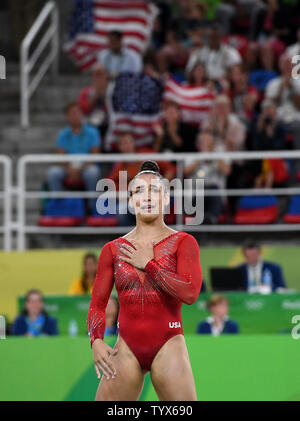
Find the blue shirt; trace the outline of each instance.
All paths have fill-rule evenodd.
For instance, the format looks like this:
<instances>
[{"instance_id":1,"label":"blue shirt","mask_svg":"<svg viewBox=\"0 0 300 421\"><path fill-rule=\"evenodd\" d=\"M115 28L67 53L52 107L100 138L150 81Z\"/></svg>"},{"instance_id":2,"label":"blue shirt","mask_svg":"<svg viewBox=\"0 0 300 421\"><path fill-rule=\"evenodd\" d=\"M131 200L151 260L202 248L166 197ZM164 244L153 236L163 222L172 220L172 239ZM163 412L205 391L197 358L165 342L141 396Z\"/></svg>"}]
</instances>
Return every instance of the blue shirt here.
<instances>
[{"instance_id":1,"label":"blue shirt","mask_svg":"<svg viewBox=\"0 0 300 421\"><path fill-rule=\"evenodd\" d=\"M29 333L35 336L38 336L42 334L43 327L45 322L45 316L42 314L39 316L33 321L26 317L27 333Z\"/></svg>"},{"instance_id":2,"label":"blue shirt","mask_svg":"<svg viewBox=\"0 0 300 421\"><path fill-rule=\"evenodd\" d=\"M83 124L81 133L77 134L72 132L72 128L69 126L62 130L60 132L57 139L56 145L58 149L62 149L68 154L86 154L90 153L92 148L101 146L101 140L99 132L96 128L92 127L87 124Z\"/></svg>"}]
</instances>

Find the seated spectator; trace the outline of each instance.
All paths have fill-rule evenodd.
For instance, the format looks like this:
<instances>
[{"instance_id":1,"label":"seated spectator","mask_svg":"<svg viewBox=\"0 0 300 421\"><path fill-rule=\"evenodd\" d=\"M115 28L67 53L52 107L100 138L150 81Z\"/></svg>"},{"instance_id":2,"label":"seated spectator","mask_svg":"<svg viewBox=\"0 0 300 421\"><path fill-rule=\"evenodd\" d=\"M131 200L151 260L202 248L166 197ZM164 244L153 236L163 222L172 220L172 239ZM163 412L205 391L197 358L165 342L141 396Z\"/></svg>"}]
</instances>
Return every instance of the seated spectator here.
<instances>
[{"instance_id":1,"label":"seated spectator","mask_svg":"<svg viewBox=\"0 0 300 421\"><path fill-rule=\"evenodd\" d=\"M142 71L142 59L140 55L134 51L129 49L122 46L122 33L118 31L111 31L109 34L109 47L101 51L98 55L98 63L103 65L109 74L110 78L116 78L119 74L124 72L139 73Z\"/></svg>"},{"instance_id":2,"label":"seated spectator","mask_svg":"<svg viewBox=\"0 0 300 421\"><path fill-rule=\"evenodd\" d=\"M291 58L296 55L300 55L300 27L297 31L297 39L296 43L293 44L288 47L286 51L286 54Z\"/></svg>"},{"instance_id":3,"label":"seated spectator","mask_svg":"<svg viewBox=\"0 0 300 421\"><path fill-rule=\"evenodd\" d=\"M185 159L184 175L186 178L199 179L204 179L204 189L224 189L226 182L226 178L230 173L231 169L230 162L225 160L220 160L202 161ZM219 196L205 196L204 206L205 212L204 223L214 224L218 223L218 219L222 212L224 207L223 197ZM197 144L199 152L224 152L224 148L221 144L215 145L212 134L204 131L199 134Z\"/></svg>"},{"instance_id":4,"label":"seated spectator","mask_svg":"<svg viewBox=\"0 0 300 421\"><path fill-rule=\"evenodd\" d=\"M115 298L111 296L109 299L105 312L105 329L104 336L113 335L117 335L118 333L117 322L119 309L118 302Z\"/></svg>"},{"instance_id":5,"label":"seated spectator","mask_svg":"<svg viewBox=\"0 0 300 421\"><path fill-rule=\"evenodd\" d=\"M209 31L209 43L201 48L195 51L190 57L186 68L186 72L189 73L190 69L194 67L195 62L199 61L205 64L207 77L217 82L226 77L226 73L235 65L241 63L241 57L238 51L232 47L221 42L221 29L215 24Z\"/></svg>"},{"instance_id":6,"label":"seated spectator","mask_svg":"<svg viewBox=\"0 0 300 421\"><path fill-rule=\"evenodd\" d=\"M286 126L288 131L292 133L294 146L295 149L300 149L300 79L295 79L291 76L293 65L290 57L284 55L280 57L279 64L281 75L269 82L266 88L266 97L274 102L277 107L277 113L279 121L282 121ZM300 172L300 161L295 162L296 172Z\"/></svg>"},{"instance_id":7,"label":"seated spectator","mask_svg":"<svg viewBox=\"0 0 300 421\"><path fill-rule=\"evenodd\" d=\"M211 315L204 321L199 323L197 329L197 334L209 334L214 336L218 336L222 334L238 334L240 329L238 323L228 318L229 302L226 296L220 294L216 294L211 296L207 303L207 308Z\"/></svg>"},{"instance_id":8,"label":"seated spectator","mask_svg":"<svg viewBox=\"0 0 300 421\"><path fill-rule=\"evenodd\" d=\"M111 172L107 178L114 180L116 187L117 192L120 188L119 183L119 173L124 170L127 174L127 179L128 183L132 180L139 170L142 162L138 161L136 162L121 162L115 163ZM135 144L133 134L124 132L119 137L118 144L118 148L120 153L128 154L139 153L154 153L154 150L148 147L143 147L137 148ZM158 163L160 167L162 175L167 179L170 180L175 176L175 167L172 163L165 161L159 161ZM128 212L124 214L119 213L119 223L124 226L131 225L135 223L135 216ZM126 200L120 202L118 205L119 210L124 207L127 209L128 205L126 197ZM126 187L126 193L127 191L127 185Z\"/></svg>"},{"instance_id":9,"label":"seated spectator","mask_svg":"<svg viewBox=\"0 0 300 421\"><path fill-rule=\"evenodd\" d=\"M249 85L248 76L247 74L240 65L235 65L237 66L233 66L230 72L230 85L229 95L231 99L233 112L237 115L244 124L247 125L250 123L254 116L255 108L258 101L259 97L258 91L253 86Z\"/></svg>"},{"instance_id":10,"label":"seated spectator","mask_svg":"<svg viewBox=\"0 0 300 421\"><path fill-rule=\"evenodd\" d=\"M169 73L175 73L179 71L185 67L188 60L188 52L180 38L177 30L172 28L167 31L166 36L166 41L165 45L161 47L157 53L156 57L158 69L161 74Z\"/></svg>"},{"instance_id":11,"label":"seated spectator","mask_svg":"<svg viewBox=\"0 0 300 421\"><path fill-rule=\"evenodd\" d=\"M241 123L239 119L235 114L231 113L231 108L230 99L224 94L217 96L215 101L215 105L212 113L208 119L203 121L202 129L205 131L209 131L213 133L214 141L223 145L227 151L237 151L243 149L245 140L246 133L245 126Z\"/></svg>"},{"instance_id":12,"label":"seated spectator","mask_svg":"<svg viewBox=\"0 0 300 421\"><path fill-rule=\"evenodd\" d=\"M176 103L168 100L164 105L163 120L162 125L158 124L153 127L156 135L154 149L159 152L192 152L196 150L195 143L197 133L197 129L192 126L181 121L180 106Z\"/></svg>"},{"instance_id":13,"label":"seated spectator","mask_svg":"<svg viewBox=\"0 0 300 421\"><path fill-rule=\"evenodd\" d=\"M104 137L107 130L108 124L108 115L106 103L106 95L108 83L108 76L105 68L101 65L98 64L92 68L92 84L81 91L79 97L78 102L81 108L83 114L91 125L96 126L99 130L102 136Z\"/></svg>"},{"instance_id":14,"label":"seated spectator","mask_svg":"<svg viewBox=\"0 0 300 421\"><path fill-rule=\"evenodd\" d=\"M58 136L56 144L58 154L87 154L92 153L96 154L100 152L100 136L98 130L83 122L81 110L77 102L70 102L65 109L65 113L68 125L65 129L61 130ZM100 167L93 164L82 164L77 162L73 164L67 163L50 167L47 173L47 183L50 191L62 191L64 186L64 182L68 177L69 184L77 184L82 177L87 191L95 191L97 182L100 176ZM89 203L91 211L94 209L95 199L89 199Z\"/></svg>"},{"instance_id":15,"label":"seated spectator","mask_svg":"<svg viewBox=\"0 0 300 421\"><path fill-rule=\"evenodd\" d=\"M252 292L263 292L265 293L274 292L278 289L287 287L286 286L281 266L275 263L263 260L262 258L260 245L252 241L247 241L243 247L243 254L246 262L238 266L244 270L244 282L245 290Z\"/></svg>"},{"instance_id":16,"label":"seated spectator","mask_svg":"<svg viewBox=\"0 0 300 421\"><path fill-rule=\"evenodd\" d=\"M263 102L261 106L261 112L255 122L255 126L252 130L251 137L251 141L252 145L251 149L256 150L261 150L265 151L272 150L281 150L285 149L286 128L284 124L278 120L276 107L274 101L266 99Z\"/></svg>"},{"instance_id":17,"label":"seated spectator","mask_svg":"<svg viewBox=\"0 0 300 421\"><path fill-rule=\"evenodd\" d=\"M87 253L83 259L83 263L82 274L80 278L74 280L69 290L69 294L74 295L91 294L93 287L97 271L97 258L95 254Z\"/></svg>"},{"instance_id":18,"label":"seated spectator","mask_svg":"<svg viewBox=\"0 0 300 421\"><path fill-rule=\"evenodd\" d=\"M44 308L44 303L42 293L39 291L34 289L29 291L26 295L25 300L25 304L24 308L22 312L15 320L12 327L12 335L19 336L35 337L39 336L48 335L58 335L57 323L56 319L48 315Z\"/></svg>"}]
</instances>

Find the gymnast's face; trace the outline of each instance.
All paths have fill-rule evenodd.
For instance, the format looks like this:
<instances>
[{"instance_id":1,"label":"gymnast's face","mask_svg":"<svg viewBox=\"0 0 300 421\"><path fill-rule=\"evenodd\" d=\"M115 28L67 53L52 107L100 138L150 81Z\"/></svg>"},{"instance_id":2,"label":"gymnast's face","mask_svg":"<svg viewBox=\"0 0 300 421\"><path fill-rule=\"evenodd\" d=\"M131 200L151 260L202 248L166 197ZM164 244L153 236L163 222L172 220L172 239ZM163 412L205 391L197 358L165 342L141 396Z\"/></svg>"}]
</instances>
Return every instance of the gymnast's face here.
<instances>
[{"instance_id":1,"label":"gymnast's face","mask_svg":"<svg viewBox=\"0 0 300 421\"><path fill-rule=\"evenodd\" d=\"M159 217L163 218L163 213L164 207L168 202L161 179L154 174L148 173L145 173L133 180L130 186L132 194L129 203L130 207L134 209L136 217L145 222L151 222Z\"/></svg>"}]
</instances>

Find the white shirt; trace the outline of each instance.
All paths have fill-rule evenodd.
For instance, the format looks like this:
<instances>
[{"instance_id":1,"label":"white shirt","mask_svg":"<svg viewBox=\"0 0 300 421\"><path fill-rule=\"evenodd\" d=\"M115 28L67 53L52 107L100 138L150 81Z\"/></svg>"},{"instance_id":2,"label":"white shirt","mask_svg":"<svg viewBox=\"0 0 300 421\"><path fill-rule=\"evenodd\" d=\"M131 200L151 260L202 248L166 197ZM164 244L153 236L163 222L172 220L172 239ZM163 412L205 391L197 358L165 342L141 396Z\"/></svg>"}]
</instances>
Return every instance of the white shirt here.
<instances>
[{"instance_id":1,"label":"white shirt","mask_svg":"<svg viewBox=\"0 0 300 421\"><path fill-rule=\"evenodd\" d=\"M206 69L207 77L210 79L216 80L221 78L225 76L228 69L237 64L241 64L241 57L238 51L234 48L225 44L221 44L220 48L217 50L211 50L207 45L197 50L191 55L186 68L186 72L189 73L193 69L195 65L198 61L204 64Z\"/></svg>"},{"instance_id":2,"label":"white shirt","mask_svg":"<svg viewBox=\"0 0 300 421\"><path fill-rule=\"evenodd\" d=\"M300 42L299 42L297 43L296 43L292 45L287 48L286 53L288 56L292 58L292 57L296 55L300 55Z\"/></svg>"},{"instance_id":3,"label":"white shirt","mask_svg":"<svg viewBox=\"0 0 300 421\"><path fill-rule=\"evenodd\" d=\"M224 317L220 325L219 326L215 325L215 321L213 317L211 316L209 316L206 320L211 326L212 335L214 336L218 336L222 333L224 328L225 322L229 319L228 316L224 316Z\"/></svg>"},{"instance_id":4,"label":"white shirt","mask_svg":"<svg viewBox=\"0 0 300 421\"><path fill-rule=\"evenodd\" d=\"M98 62L104 66L108 72L111 77L117 77L120 73L124 72L139 73L142 71L142 61L141 56L137 53L131 50L123 47L120 54L116 54L109 49L105 49L101 51L98 55Z\"/></svg>"},{"instance_id":5,"label":"white shirt","mask_svg":"<svg viewBox=\"0 0 300 421\"><path fill-rule=\"evenodd\" d=\"M284 122L289 123L296 120L300 121L300 112L295 106L292 99L292 95L300 95L300 79L295 79L291 78L290 87L288 88L284 88L281 95L277 110L278 118ZM272 100L278 96L282 82L282 76L277 78L273 79L267 84L266 88L265 97Z\"/></svg>"},{"instance_id":6,"label":"white shirt","mask_svg":"<svg viewBox=\"0 0 300 421\"><path fill-rule=\"evenodd\" d=\"M219 168L217 161L213 160L214 161L202 161L192 174L187 177L188 178L196 179L203 178L205 179L205 186L216 186L220 189L225 188L226 180L226 176ZM213 152L225 152L225 147L221 144L217 144ZM197 159L185 158L185 166L190 165L197 161ZM228 159L221 159L229 165L232 162Z\"/></svg>"},{"instance_id":7,"label":"white shirt","mask_svg":"<svg viewBox=\"0 0 300 421\"><path fill-rule=\"evenodd\" d=\"M247 265L248 276L249 284L259 285L261 282L262 277L262 273L263 263L261 259L256 265Z\"/></svg>"}]
</instances>

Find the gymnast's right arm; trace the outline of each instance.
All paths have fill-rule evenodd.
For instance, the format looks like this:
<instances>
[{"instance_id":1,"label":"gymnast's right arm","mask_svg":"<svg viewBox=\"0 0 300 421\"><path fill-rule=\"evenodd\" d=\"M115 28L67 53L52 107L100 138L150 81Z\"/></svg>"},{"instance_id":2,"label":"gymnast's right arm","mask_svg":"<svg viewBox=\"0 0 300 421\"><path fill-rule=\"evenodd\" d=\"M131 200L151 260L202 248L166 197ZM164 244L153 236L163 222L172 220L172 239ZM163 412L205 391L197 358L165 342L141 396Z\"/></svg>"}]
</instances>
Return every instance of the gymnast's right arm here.
<instances>
[{"instance_id":1,"label":"gymnast's right arm","mask_svg":"<svg viewBox=\"0 0 300 421\"><path fill-rule=\"evenodd\" d=\"M111 357L117 353L117 349L113 349L103 342L103 340L105 329L105 311L113 286L114 281L113 258L109 242L102 249L98 262L97 273L94 284L87 319L87 325L94 356L94 363L97 376L100 378L100 371L109 379L110 375L113 379L117 372L112 364Z\"/></svg>"}]
</instances>

